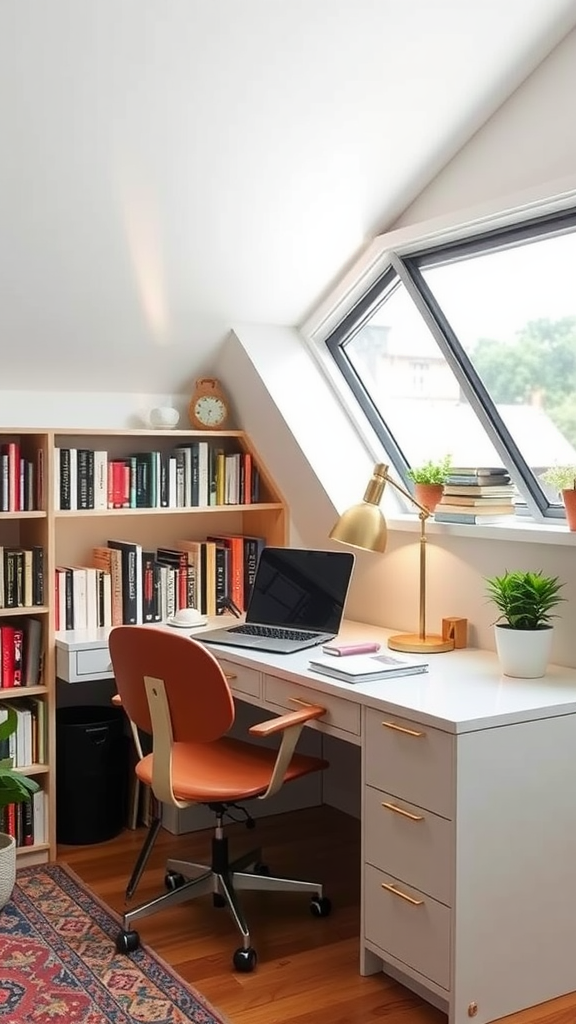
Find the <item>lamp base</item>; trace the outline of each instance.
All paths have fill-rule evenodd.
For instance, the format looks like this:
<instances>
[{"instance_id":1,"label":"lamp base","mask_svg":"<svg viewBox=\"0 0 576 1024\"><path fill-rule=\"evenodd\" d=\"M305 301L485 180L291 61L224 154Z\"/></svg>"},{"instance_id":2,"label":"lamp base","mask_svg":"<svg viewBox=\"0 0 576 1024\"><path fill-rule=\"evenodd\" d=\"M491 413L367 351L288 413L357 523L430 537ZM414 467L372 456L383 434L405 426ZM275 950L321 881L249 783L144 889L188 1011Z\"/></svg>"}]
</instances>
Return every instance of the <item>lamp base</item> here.
<instances>
[{"instance_id":1,"label":"lamp base","mask_svg":"<svg viewBox=\"0 0 576 1024\"><path fill-rule=\"evenodd\" d=\"M388 643L388 648L405 653L440 653L452 651L455 645L453 639L444 639L441 635L428 634L423 638L418 634L398 634L389 638Z\"/></svg>"}]
</instances>

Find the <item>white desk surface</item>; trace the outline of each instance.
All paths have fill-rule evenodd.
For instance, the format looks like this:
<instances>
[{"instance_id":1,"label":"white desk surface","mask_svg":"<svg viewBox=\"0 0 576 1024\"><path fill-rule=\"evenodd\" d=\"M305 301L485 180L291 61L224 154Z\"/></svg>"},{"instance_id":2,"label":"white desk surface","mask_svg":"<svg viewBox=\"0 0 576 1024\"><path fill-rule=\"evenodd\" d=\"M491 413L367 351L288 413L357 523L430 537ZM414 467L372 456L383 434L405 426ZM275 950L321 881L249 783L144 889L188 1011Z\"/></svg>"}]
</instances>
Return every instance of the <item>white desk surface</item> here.
<instances>
[{"instance_id":1,"label":"white desk surface","mask_svg":"<svg viewBox=\"0 0 576 1024\"><path fill-rule=\"evenodd\" d=\"M211 651L221 659L274 675L314 690L333 694L354 702L413 719L453 733L461 733L572 713L576 712L576 669L550 665L546 676L540 679L516 679L502 676L496 653L470 648L429 656L429 672L412 676L391 678L363 684L349 684L312 671L308 668L310 656L319 653L319 648L310 648L288 656L212 644ZM69 650L89 649L107 644L108 629L94 632L69 631L56 634L56 645ZM342 626L340 637L377 640L385 647L387 639L394 631L348 620ZM204 627L182 632L201 640L202 630L229 621L220 617ZM400 655L409 661L411 655Z\"/></svg>"}]
</instances>

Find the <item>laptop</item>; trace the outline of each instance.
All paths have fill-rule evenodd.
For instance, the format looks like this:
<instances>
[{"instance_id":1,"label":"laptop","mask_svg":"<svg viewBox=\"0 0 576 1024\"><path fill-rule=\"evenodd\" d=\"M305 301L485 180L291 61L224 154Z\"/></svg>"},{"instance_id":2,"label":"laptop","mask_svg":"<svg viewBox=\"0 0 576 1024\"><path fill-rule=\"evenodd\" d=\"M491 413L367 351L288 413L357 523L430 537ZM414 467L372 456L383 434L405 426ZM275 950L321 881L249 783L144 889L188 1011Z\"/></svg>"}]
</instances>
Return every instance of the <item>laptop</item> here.
<instances>
[{"instance_id":1,"label":"laptop","mask_svg":"<svg viewBox=\"0 0 576 1024\"><path fill-rule=\"evenodd\" d=\"M195 635L202 643L240 647L278 653L287 654L323 643L333 638L339 632L354 563L354 553L348 552L264 547L259 558L244 623L203 632Z\"/></svg>"}]
</instances>

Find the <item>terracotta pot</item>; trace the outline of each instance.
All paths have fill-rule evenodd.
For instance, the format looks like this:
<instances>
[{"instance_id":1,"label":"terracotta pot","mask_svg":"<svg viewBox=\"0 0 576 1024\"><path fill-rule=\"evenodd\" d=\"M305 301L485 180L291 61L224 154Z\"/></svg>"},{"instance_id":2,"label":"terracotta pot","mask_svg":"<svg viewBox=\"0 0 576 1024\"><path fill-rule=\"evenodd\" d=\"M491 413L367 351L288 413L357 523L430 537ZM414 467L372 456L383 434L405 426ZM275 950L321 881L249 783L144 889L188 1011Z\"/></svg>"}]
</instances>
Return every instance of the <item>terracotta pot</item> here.
<instances>
[{"instance_id":1,"label":"terracotta pot","mask_svg":"<svg viewBox=\"0 0 576 1024\"><path fill-rule=\"evenodd\" d=\"M562 497L566 512L566 516L568 527L570 531L576 531L576 489L572 488L570 489L566 489L561 492Z\"/></svg>"},{"instance_id":2,"label":"terracotta pot","mask_svg":"<svg viewBox=\"0 0 576 1024\"><path fill-rule=\"evenodd\" d=\"M415 483L414 488L414 495L417 502L429 510L432 514L443 495L444 487L442 484L433 484Z\"/></svg>"}]
</instances>

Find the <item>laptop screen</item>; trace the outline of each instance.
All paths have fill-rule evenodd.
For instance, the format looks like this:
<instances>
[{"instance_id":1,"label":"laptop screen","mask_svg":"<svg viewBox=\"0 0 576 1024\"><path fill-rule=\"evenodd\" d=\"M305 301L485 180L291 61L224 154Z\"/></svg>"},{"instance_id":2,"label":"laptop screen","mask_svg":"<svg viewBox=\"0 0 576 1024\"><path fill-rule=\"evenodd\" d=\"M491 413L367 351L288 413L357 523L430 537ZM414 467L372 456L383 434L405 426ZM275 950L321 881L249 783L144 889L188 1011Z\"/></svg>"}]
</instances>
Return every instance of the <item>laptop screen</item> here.
<instances>
[{"instance_id":1,"label":"laptop screen","mask_svg":"<svg viewBox=\"0 0 576 1024\"><path fill-rule=\"evenodd\" d=\"M265 547L261 553L246 615L246 622L277 626L296 626L312 630L337 633L340 627L354 562L354 553L345 552Z\"/></svg>"}]
</instances>

